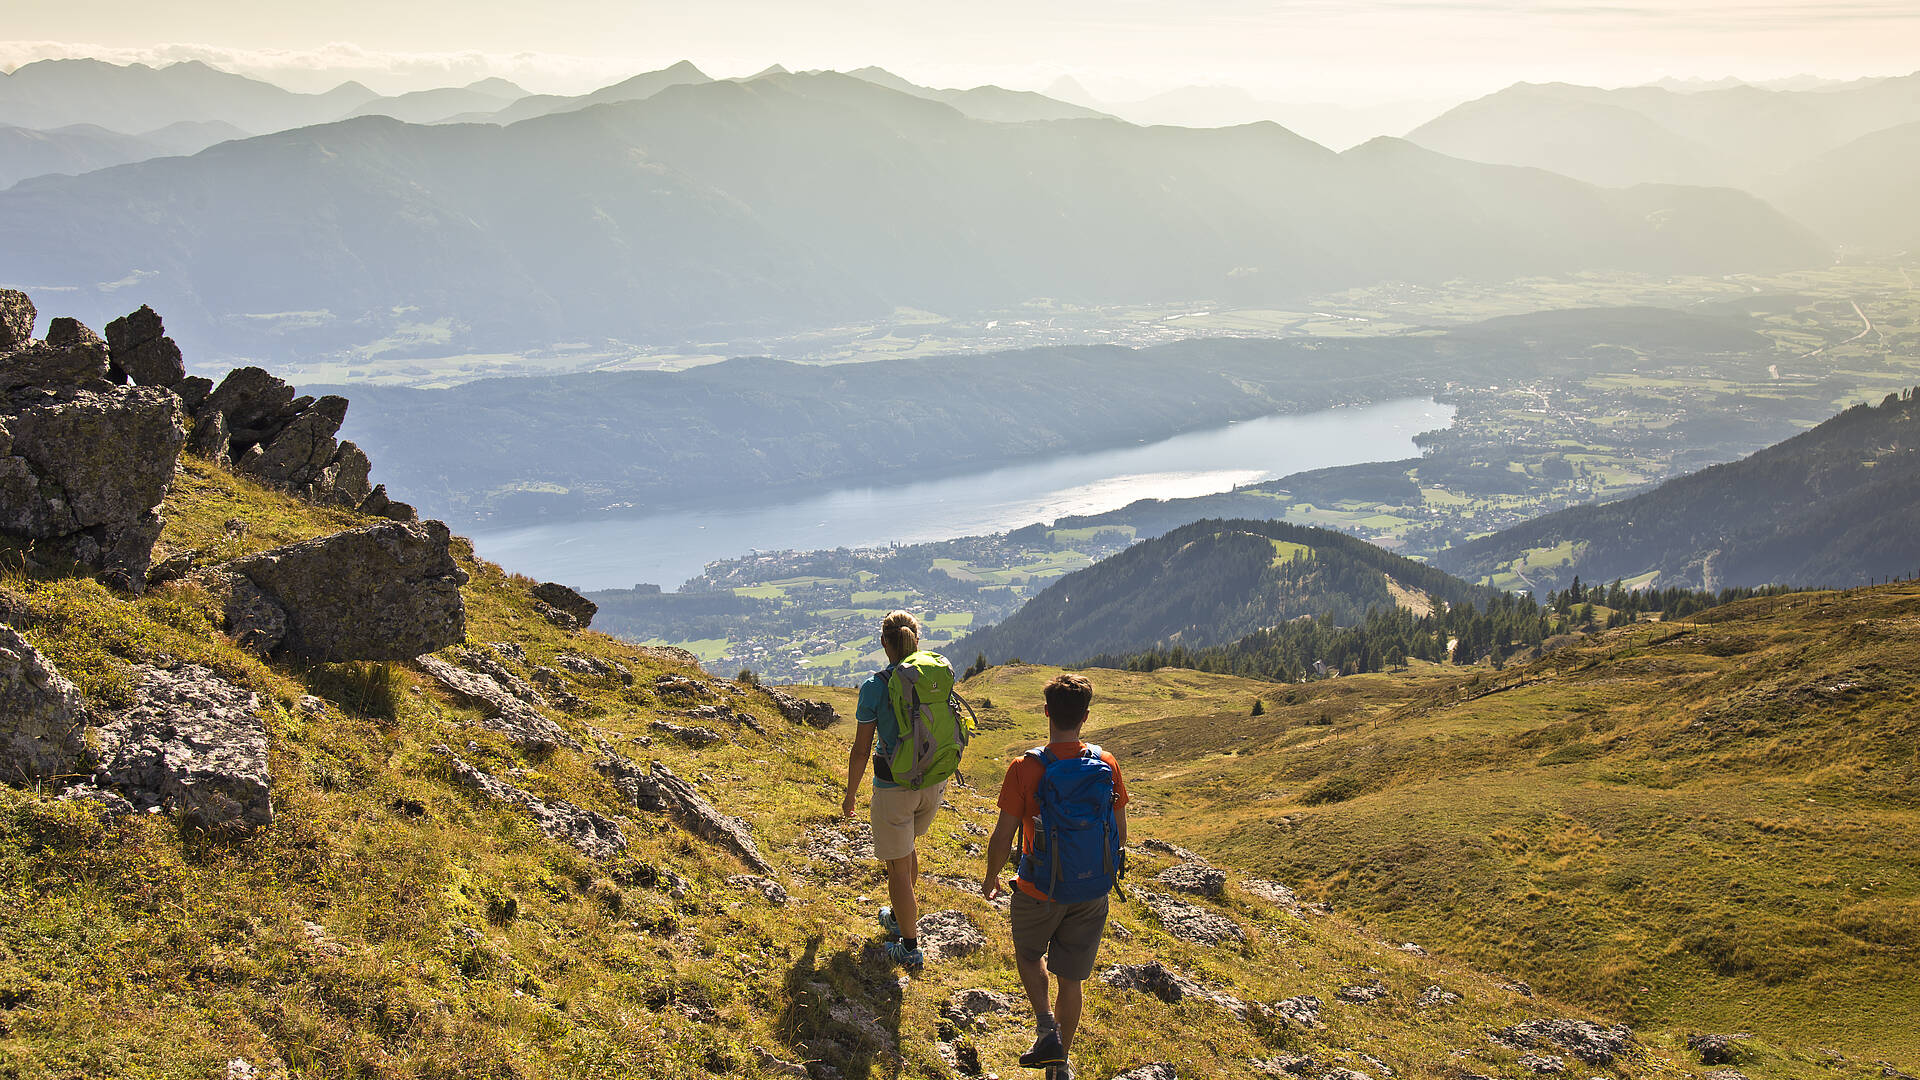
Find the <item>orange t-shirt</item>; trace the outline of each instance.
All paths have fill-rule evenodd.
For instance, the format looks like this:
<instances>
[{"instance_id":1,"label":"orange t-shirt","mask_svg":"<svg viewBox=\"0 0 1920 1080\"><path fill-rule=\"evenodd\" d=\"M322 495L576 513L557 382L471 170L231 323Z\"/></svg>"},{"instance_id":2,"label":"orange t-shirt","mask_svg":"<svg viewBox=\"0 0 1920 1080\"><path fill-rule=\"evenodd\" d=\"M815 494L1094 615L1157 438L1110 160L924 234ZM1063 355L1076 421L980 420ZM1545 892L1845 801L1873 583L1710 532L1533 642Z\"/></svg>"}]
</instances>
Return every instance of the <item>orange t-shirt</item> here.
<instances>
[{"instance_id":1,"label":"orange t-shirt","mask_svg":"<svg viewBox=\"0 0 1920 1080\"><path fill-rule=\"evenodd\" d=\"M1020 818L1026 823L1022 831L1022 850L1016 853L1016 867L1019 857L1031 853L1039 825L1040 807L1037 793L1045 771L1045 764L1035 757L1023 755L1008 766L996 804L1002 811ZM1099 756L1114 772L1115 808L1126 806L1129 797L1116 759L1103 748ZM1079 756L1090 745L1082 741L1050 743L1047 748L1055 757L1063 759ZM1031 883L1016 877L1017 886L1036 900L1049 901L1049 897Z\"/></svg>"}]
</instances>

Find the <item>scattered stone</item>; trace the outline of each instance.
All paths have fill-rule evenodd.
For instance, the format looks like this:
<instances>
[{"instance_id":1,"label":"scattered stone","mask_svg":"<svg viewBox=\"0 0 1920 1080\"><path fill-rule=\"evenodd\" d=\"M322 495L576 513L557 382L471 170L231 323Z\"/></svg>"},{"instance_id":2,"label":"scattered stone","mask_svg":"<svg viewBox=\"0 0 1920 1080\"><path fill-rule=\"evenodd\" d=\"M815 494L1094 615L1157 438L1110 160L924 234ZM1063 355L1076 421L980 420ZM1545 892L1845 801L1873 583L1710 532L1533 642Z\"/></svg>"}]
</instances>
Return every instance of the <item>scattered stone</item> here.
<instances>
[{"instance_id":1,"label":"scattered stone","mask_svg":"<svg viewBox=\"0 0 1920 1080\"><path fill-rule=\"evenodd\" d=\"M1116 1075L1112 1080L1178 1080L1176 1069L1171 1063L1160 1062L1143 1065Z\"/></svg>"},{"instance_id":2,"label":"scattered stone","mask_svg":"<svg viewBox=\"0 0 1920 1080\"><path fill-rule=\"evenodd\" d=\"M1619 1025L1609 1028L1583 1020L1536 1018L1493 1032L1494 1040L1520 1049L1551 1047L1560 1049L1588 1065L1608 1065L1628 1049L1633 1040L1633 1033L1627 1025Z\"/></svg>"},{"instance_id":3,"label":"scattered stone","mask_svg":"<svg viewBox=\"0 0 1920 1080\"><path fill-rule=\"evenodd\" d=\"M717 696L710 684L705 681L675 674L663 674L656 677L653 684L654 694L665 697L693 698L711 700Z\"/></svg>"},{"instance_id":4,"label":"scattered stone","mask_svg":"<svg viewBox=\"0 0 1920 1080\"><path fill-rule=\"evenodd\" d=\"M1108 986L1150 994L1169 1004L1176 1004L1183 1000L1190 999L1212 1003L1244 1021L1252 1010L1244 1001L1180 975L1156 961L1138 965L1117 965L1102 971L1101 980Z\"/></svg>"},{"instance_id":5,"label":"scattered stone","mask_svg":"<svg viewBox=\"0 0 1920 1080\"><path fill-rule=\"evenodd\" d=\"M656 720L649 725L650 730L664 737L672 738L692 748L701 749L725 740L725 736L710 729L677 725L670 722Z\"/></svg>"},{"instance_id":6,"label":"scattered stone","mask_svg":"<svg viewBox=\"0 0 1920 1080\"><path fill-rule=\"evenodd\" d=\"M1242 886L1249 894L1273 904L1279 905L1297 913L1299 901L1297 895L1289 888L1279 883L1263 879L1243 879Z\"/></svg>"},{"instance_id":7,"label":"scattered stone","mask_svg":"<svg viewBox=\"0 0 1920 1080\"><path fill-rule=\"evenodd\" d=\"M1353 1003L1371 1003L1385 996L1388 992L1384 984L1376 979L1370 983L1348 986L1339 991L1336 996L1341 1000Z\"/></svg>"},{"instance_id":8,"label":"scattered stone","mask_svg":"<svg viewBox=\"0 0 1920 1080\"><path fill-rule=\"evenodd\" d=\"M767 734L766 729L751 715L725 704L707 704L693 707L684 711L683 715L693 719L711 722L725 722L745 727L763 736Z\"/></svg>"},{"instance_id":9,"label":"scattered stone","mask_svg":"<svg viewBox=\"0 0 1920 1080\"><path fill-rule=\"evenodd\" d=\"M1399 947L1401 951L1414 955L1421 956L1427 955L1426 950L1417 944L1411 942L1404 943Z\"/></svg>"},{"instance_id":10,"label":"scattered stone","mask_svg":"<svg viewBox=\"0 0 1920 1080\"><path fill-rule=\"evenodd\" d=\"M450 555L448 528L441 522L409 523L385 522L289 545L221 564L201 574L217 597L225 594L229 625L235 621L235 602L243 607L253 599L236 581L243 578L286 617L285 635L274 643L255 642L257 652L326 662L408 659L464 640L465 610L460 588L469 580Z\"/></svg>"},{"instance_id":11,"label":"scattered stone","mask_svg":"<svg viewBox=\"0 0 1920 1080\"><path fill-rule=\"evenodd\" d=\"M1709 1070L1705 1075L1705 1080L1748 1080L1747 1076L1738 1070L1729 1068ZM1889 1067L1882 1070L1882 1076L1890 1078L1905 1078L1906 1075Z\"/></svg>"},{"instance_id":12,"label":"scattered stone","mask_svg":"<svg viewBox=\"0 0 1920 1080\"><path fill-rule=\"evenodd\" d=\"M919 944L930 960L940 960L969 955L980 950L987 943L984 935L964 913L956 910L944 910L921 914L918 924Z\"/></svg>"},{"instance_id":13,"label":"scattered stone","mask_svg":"<svg viewBox=\"0 0 1920 1080\"><path fill-rule=\"evenodd\" d=\"M210 828L246 831L270 823L272 816L266 728L257 714L261 705L258 696L195 664L169 671L142 667L134 705L97 729L98 764L94 774L95 786L117 788L137 810L161 808L179 812L185 819Z\"/></svg>"},{"instance_id":14,"label":"scattered stone","mask_svg":"<svg viewBox=\"0 0 1920 1080\"><path fill-rule=\"evenodd\" d=\"M0 624L0 778L18 784L90 773L93 761L83 735L90 713L77 689L59 673L55 666L11 627ZM7 293L0 290L0 304Z\"/></svg>"},{"instance_id":15,"label":"scattered stone","mask_svg":"<svg viewBox=\"0 0 1920 1080\"><path fill-rule=\"evenodd\" d=\"M563 746L577 751L583 749L580 743L556 723L510 693L491 676L459 667L433 656L420 656L417 661L420 668L462 699L482 710L487 716L487 727L500 733L517 746L532 750L549 751Z\"/></svg>"},{"instance_id":16,"label":"scattered stone","mask_svg":"<svg viewBox=\"0 0 1920 1080\"><path fill-rule=\"evenodd\" d=\"M1458 1003L1462 999L1460 994L1446 990L1437 984L1429 986L1422 990L1416 1001L1416 1006L1420 1008L1429 1008L1446 1006Z\"/></svg>"},{"instance_id":17,"label":"scattered stone","mask_svg":"<svg viewBox=\"0 0 1920 1080\"><path fill-rule=\"evenodd\" d=\"M1022 1003L1012 995L987 989L971 988L955 992L941 1014L959 1030L969 1030L983 1017L991 1014L1010 1013L1021 1007Z\"/></svg>"},{"instance_id":18,"label":"scattered stone","mask_svg":"<svg viewBox=\"0 0 1920 1080\"><path fill-rule=\"evenodd\" d=\"M1347 1067L1335 1066L1326 1069L1320 1075L1319 1080L1371 1080L1367 1073Z\"/></svg>"},{"instance_id":19,"label":"scattered stone","mask_svg":"<svg viewBox=\"0 0 1920 1080\"><path fill-rule=\"evenodd\" d=\"M1225 893L1226 872L1201 861L1187 861L1169 868L1158 875L1157 880L1164 885L1177 891L1210 898L1219 898Z\"/></svg>"},{"instance_id":20,"label":"scattered stone","mask_svg":"<svg viewBox=\"0 0 1920 1080\"><path fill-rule=\"evenodd\" d=\"M1271 1077L1319 1075L1322 1067L1319 1062L1309 1055L1301 1055L1283 1053L1262 1059L1252 1059L1250 1063L1255 1072Z\"/></svg>"},{"instance_id":21,"label":"scattered stone","mask_svg":"<svg viewBox=\"0 0 1920 1080\"><path fill-rule=\"evenodd\" d=\"M136 311L113 321L106 326L106 339L111 347L112 376L116 382L132 381L136 385L172 388L186 376L181 351L175 342L164 334L163 320L148 306L144 305Z\"/></svg>"},{"instance_id":22,"label":"scattered stone","mask_svg":"<svg viewBox=\"0 0 1920 1080\"><path fill-rule=\"evenodd\" d=\"M1532 998L1534 994L1529 984L1523 981L1513 980L1502 984L1502 988L1526 998Z\"/></svg>"},{"instance_id":23,"label":"scattered stone","mask_svg":"<svg viewBox=\"0 0 1920 1080\"><path fill-rule=\"evenodd\" d=\"M0 289L0 354L22 348L31 342L37 318L36 308L25 293L10 289Z\"/></svg>"},{"instance_id":24,"label":"scattered stone","mask_svg":"<svg viewBox=\"0 0 1920 1080\"><path fill-rule=\"evenodd\" d=\"M1195 862L1204 864L1206 860L1192 851L1166 841L1155 838L1148 838L1138 842L1136 846L1142 849L1169 855L1185 862Z\"/></svg>"},{"instance_id":25,"label":"scattered stone","mask_svg":"<svg viewBox=\"0 0 1920 1080\"><path fill-rule=\"evenodd\" d=\"M1556 1075L1566 1072L1566 1066L1563 1058L1556 1055L1530 1054L1519 1057L1517 1064L1535 1075Z\"/></svg>"},{"instance_id":26,"label":"scattered stone","mask_svg":"<svg viewBox=\"0 0 1920 1080\"><path fill-rule=\"evenodd\" d=\"M500 687L525 704L536 707L544 707L548 703L539 690L501 663L500 646L496 644L490 648L462 647L454 649L454 654L465 667L492 678ZM520 655L524 664L524 651Z\"/></svg>"},{"instance_id":27,"label":"scattered stone","mask_svg":"<svg viewBox=\"0 0 1920 1080\"><path fill-rule=\"evenodd\" d=\"M1215 946L1246 941L1246 932L1236 923L1224 916L1171 896L1140 891L1140 897L1171 936L1202 945Z\"/></svg>"},{"instance_id":28,"label":"scattered stone","mask_svg":"<svg viewBox=\"0 0 1920 1080\"><path fill-rule=\"evenodd\" d=\"M1286 1024L1307 1028L1320 1026L1320 1013L1324 1003L1314 995L1301 995L1274 1003L1264 1008L1268 1017Z\"/></svg>"},{"instance_id":29,"label":"scattered stone","mask_svg":"<svg viewBox=\"0 0 1920 1080\"><path fill-rule=\"evenodd\" d=\"M524 665L528 664L529 660L523 646L516 642L491 642L490 647L503 658Z\"/></svg>"},{"instance_id":30,"label":"scattered stone","mask_svg":"<svg viewBox=\"0 0 1920 1080\"><path fill-rule=\"evenodd\" d=\"M731 851L758 874L771 877L775 871L761 854L745 822L719 813L691 784L675 775L659 761L651 762L648 771L642 772L635 763L619 755L603 741L599 746L604 757L595 767L607 776L632 804L642 810L667 814L688 831Z\"/></svg>"},{"instance_id":31,"label":"scattered stone","mask_svg":"<svg viewBox=\"0 0 1920 1080\"><path fill-rule=\"evenodd\" d=\"M1717 1034L1688 1034L1686 1041L1687 1048L1698 1054L1703 1064L1710 1065L1733 1064L1737 1059L1737 1050L1733 1044L1735 1040L1744 1037L1739 1035Z\"/></svg>"},{"instance_id":32,"label":"scattered stone","mask_svg":"<svg viewBox=\"0 0 1920 1080\"><path fill-rule=\"evenodd\" d=\"M598 860L611 858L626 850L627 842L618 823L598 813L581 809L563 800L543 800L469 764L444 745L434 745L432 752L445 758L455 780L491 799L518 807L528 813L545 836L568 843L589 857Z\"/></svg>"},{"instance_id":33,"label":"scattered stone","mask_svg":"<svg viewBox=\"0 0 1920 1080\"><path fill-rule=\"evenodd\" d=\"M630 670L620 663L576 653L560 653L555 658L555 662L561 667L583 677L611 679L628 686L632 685L634 678Z\"/></svg>"},{"instance_id":34,"label":"scattered stone","mask_svg":"<svg viewBox=\"0 0 1920 1080\"><path fill-rule=\"evenodd\" d=\"M531 589L534 599L571 616L581 630L589 628L598 606L567 586L552 582L544 582Z\"/></svg>"},{"instance_id":35,"label":"scattered stone","mask_svg":"<svg viewBox=\"0 0 1920 1080\"><path fill-rule=\"evenodd\" d=\"M841 718L831 704L790 694L777 688L762 685L761 689L769 698L780 713L788 721L822 729L838 724Z\"/></svg>"},{"instance_id":36,"label":"scattered stone","mask_svg":"<svg viewBox=\"0 0 1920 1080\"><path fill-rule=\"evenodd\" d=\"M577 710L584 706L584 701L570 690L565 680L556 669L537 665L532 671L532 680L542 688L554 704L569 712Z\"/></svg>"},{"instance_id":37,"label":"scattered stone","mask_svg":"<svg viewBox=\"0 0 1920 1080\"><path fill-rule=\"evenodd\" d=\"M838 821L830 825L817 825L809 829L803 838L803 854L809 859L825 863L834 870L847 870L857 862L872 862L875 857L871 839L871 826L864 821ZM935 878L950 887L977 894L980 883L954 878Z\"/></svg>"},{"instance_id":38,"label":"scattered stone","mask_svg":"<svg viewBox=\"0 0 1920 1080\"><path fill-rule=\"evenodd\" d=\"M786 906L790 900L788 892L778 883L768 878L755 875L740 874L730 876L724 880L728 887L757 893L776 906Z\"/></svg>"}]
</instances>

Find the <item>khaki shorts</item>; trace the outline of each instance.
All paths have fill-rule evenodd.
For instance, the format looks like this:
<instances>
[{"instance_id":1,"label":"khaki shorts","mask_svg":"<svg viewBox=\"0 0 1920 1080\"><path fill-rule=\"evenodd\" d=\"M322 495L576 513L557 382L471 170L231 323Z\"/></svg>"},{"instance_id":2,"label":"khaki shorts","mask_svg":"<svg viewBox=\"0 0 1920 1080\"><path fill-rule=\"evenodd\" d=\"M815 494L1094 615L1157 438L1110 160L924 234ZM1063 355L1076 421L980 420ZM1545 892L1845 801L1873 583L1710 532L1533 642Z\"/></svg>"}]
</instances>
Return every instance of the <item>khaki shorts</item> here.
<instances>
[{"instance_id":1,"label":"khaki shorts","mask_svg":"<svg viewBox=\"0 0 1920 1080\"><path fill-rule=\"evenodd\" d=\"M886 862L913 854L916 838L927 832L942 802L948 781L918 790L895 787L887 788L873 787L871 802L871 822L875 855L879 859Z\"/></svg>"},{"instance_id":2,"label":"khaki shorts","mask_svg":"<svg viewBox=\"0 0 1920 1080\"><path fill-rule=\"evenodd\" d=\"M1031 959L1045 953L1049 973L1065 981L1081 982L1089 978L1095 965L1108 914L1109 896L1076 903L1056 904L1034 899L1016 886L1011 896L1010 913L1013 939L1017 952Z\"/></svg>"}]
</instances>

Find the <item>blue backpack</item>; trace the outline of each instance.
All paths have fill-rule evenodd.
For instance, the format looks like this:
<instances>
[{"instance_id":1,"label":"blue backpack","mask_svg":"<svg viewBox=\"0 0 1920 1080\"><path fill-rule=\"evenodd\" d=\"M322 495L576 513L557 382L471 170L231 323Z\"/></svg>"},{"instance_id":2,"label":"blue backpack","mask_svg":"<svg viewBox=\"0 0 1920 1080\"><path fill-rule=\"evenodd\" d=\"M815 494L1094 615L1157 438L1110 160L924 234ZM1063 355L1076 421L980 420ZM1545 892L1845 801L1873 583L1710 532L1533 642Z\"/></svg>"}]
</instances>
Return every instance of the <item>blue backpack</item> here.
<instances>
[{"instance_id":1,"label":"blue backpack","mask_svg":"<svg viewBox=\"0 0 1920 1080\"><path fill-rule=\"evenodd\" d=\"M1115 807L1115 769L1105 761L1098 746L1087 746L1080 754L1066 758L1057 757L1045 746L1028 752L1027 757L1041 761L1044 771L1037 793L1041 812L1032 850L1021 858L1019 877L1044 891L1056 903L1076 903L1100 898L1114 889L1120 865Z\"/></svg>"}]
</instances>

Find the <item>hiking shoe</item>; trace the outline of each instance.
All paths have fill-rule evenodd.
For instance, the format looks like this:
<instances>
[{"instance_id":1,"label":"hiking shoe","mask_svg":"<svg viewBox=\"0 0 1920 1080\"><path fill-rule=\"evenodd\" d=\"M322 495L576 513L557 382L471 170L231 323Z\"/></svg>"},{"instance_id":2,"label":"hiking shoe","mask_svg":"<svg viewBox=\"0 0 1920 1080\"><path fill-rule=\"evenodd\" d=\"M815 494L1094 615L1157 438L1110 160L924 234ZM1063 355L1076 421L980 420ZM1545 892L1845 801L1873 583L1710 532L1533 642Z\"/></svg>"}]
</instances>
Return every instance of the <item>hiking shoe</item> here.
<instances>
[{"instance_id":1,"label":"hiking shoe","mask_svg":"<svg viewBox=\"0 0 1920 1080\"><path fill-rule=\"evenodd\" d=\"M885 943L885 952L892 961L911 970L917 970L924 966L924 952L918 947L908 948L903 941L896 939Z\"/></svg>"},{"instance_id":2,"label":"hiking shoe","mask_svg":"<svg viewBox=\"0 0 1920 1080\"><path fill-rule=\"evenodd\" d=\"M1021 1067L1033 1069L1048 1069L1048 1076L1054 1075L1056 1066L1066 1068L1066 1054L1057 1028L1050 1028L1038 1037L1030 1051L1021 1055L1018 1061Z\"/></svg>"},{"instance_id":3,"label":"hiking shoe","mask_svg":"<svg viewBox=\"0 0 1920 1080\"><path fill-rule=\"evenodd\" d=\"M878 921L884 932L893 937L897 938L901 936L899 925L891 906L883 906L878 909Z\"/></svg>"}]
</instances>

